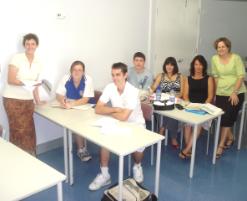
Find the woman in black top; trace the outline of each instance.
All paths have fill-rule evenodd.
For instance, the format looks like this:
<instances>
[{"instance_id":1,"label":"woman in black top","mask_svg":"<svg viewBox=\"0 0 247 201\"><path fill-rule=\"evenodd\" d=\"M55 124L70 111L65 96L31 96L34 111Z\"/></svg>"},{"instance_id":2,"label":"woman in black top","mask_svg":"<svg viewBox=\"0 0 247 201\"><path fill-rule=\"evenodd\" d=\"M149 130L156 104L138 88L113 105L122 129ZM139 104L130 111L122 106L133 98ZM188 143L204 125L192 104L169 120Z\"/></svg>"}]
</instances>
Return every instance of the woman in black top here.
<instances>
[{"instance_id":1,"label":"woman in black top","mask_svg":"<svg viewBox=\"0 0 247 201\"><path fill-rule=\"evenodd\" d=\"M207 62L203 56L202 55L198 55L192 60L190 70L190 74L185 81L184 98L185 101L188 101L194 103L211 103L213 99L214 95L214 88L213 79L207 75ZM190 156L192 145L193 138L191 125L185 125L185 130L184 135L185 143L186 147L180 152L179 157L183 159L185 159ZM199 127L198 126L198 131L197 138L201 132L202 127L206 127L203 125Z\"/></svg>"}]
</instances>

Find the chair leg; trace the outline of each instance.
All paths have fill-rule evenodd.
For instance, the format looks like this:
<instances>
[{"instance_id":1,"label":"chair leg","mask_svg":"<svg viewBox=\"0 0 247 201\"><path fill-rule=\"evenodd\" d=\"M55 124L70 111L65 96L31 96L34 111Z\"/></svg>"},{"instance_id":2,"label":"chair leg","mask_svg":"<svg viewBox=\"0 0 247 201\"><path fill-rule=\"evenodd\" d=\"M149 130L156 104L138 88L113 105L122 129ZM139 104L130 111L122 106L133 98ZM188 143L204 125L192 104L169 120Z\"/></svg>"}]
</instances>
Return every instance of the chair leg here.
<instances>
[{"instance_id":1,"label":"chair leg","mask_svg":"<svg viewBox=\"0 0 247 201\"><path fill-rule=\"evenodd\" d=\"M131 172L131 154L129 154L128 157L128 175L130 178Z\"/></svg>"},{"instance_id":2,"label":"chair leg","mask_svg":"<svg viewBox=\"0 0 247 201\"><path fill-rule=\"evenodd\" d=\"M184 129L182 125L180 133L180 150L184 149L183 148L184 132Z\"/></svg>"},{"instance_id":3,"label":"chair leg","mask_svg":"<svg viewBox=\"0 0 247 201\"><path fill-rule=\"evenodd\" d=\"M150 160L151 166L153 165L154 151L154 145L151 145L151 156ZM154 127L155 121L154 114L152 114L151 119L151 129L154 133L155 131L154 132Z\"/></svg>"},{"instance_id":4,"label":"chair leg","mask_svg":"<svg viewBox=\"0 0 247 201\"><path fill-rule=\"evenodd\" d=\"M84 137L84 146L86 149L87 151L87 141Z\"/></svg>"},{"instance_id":5,"label":"chair leg","mask_svg":"<svg viewBox=\"0 0 247 201\"><path fill-rule=\"evenodd\" d=\"M209 151L209 147L210 139L211 129L209 129L209 131L207 133L207 143L206 154L207 156Z\"/></svg>"},{"instance_id":6,"label":"chair leg","mask_svg":"<svg viewBox=\"0 0 247 201\"><path fill-rule=\"evenodd\" d=\"M238 141L238 145L237 149L240 150L241 146L242 139L243 129L245 119L246 107L247 102L246 100L243 104L242 109L241 119L240 123L239 134Z\"/></svg>"},{"instance_id":7,"label":"chair leg","mask_svg":"<svg viewBox=\"0 0 247 201\"><path fill-rule=\"evenodd\" d=\"M169 133L168 135L168 129L166 129L165 132L165 140L164 143L166 147L168 144L168 137Z\"/></svg>"}]
</instances>

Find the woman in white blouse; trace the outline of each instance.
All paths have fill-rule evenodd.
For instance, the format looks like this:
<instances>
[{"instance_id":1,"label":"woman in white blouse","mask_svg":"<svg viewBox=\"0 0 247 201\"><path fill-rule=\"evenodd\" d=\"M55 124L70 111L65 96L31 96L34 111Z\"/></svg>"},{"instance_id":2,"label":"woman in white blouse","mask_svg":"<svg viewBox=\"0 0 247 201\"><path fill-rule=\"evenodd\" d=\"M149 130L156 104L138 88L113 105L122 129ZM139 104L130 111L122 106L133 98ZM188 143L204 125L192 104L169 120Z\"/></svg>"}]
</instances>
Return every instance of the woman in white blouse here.
<instances>
[{"instance_id":1,"label":"woman in white blouse","mask_svg":"<svg viewBox=\"0 0 247 201\"><path fill-rule=\"evenodd\" d=\"M35 55L35 52L39 44L39 39L35 34L29 33L23 37L23 45L25 49L25 52L14 55L9 64L8 71L8 77L3 94L3 99L4 107L6 111L9 123L10 141L19 147L31 154L34 155L36 154L36 137L34 124L33 117L34 107L34 103L33 99L35 100L36 104L40 104L41 102L39 98L38 90L38 86L26 87L24 83L37 81L40 73L42 69L42 66L38 59Z\"/></svg>"}]
</instances>

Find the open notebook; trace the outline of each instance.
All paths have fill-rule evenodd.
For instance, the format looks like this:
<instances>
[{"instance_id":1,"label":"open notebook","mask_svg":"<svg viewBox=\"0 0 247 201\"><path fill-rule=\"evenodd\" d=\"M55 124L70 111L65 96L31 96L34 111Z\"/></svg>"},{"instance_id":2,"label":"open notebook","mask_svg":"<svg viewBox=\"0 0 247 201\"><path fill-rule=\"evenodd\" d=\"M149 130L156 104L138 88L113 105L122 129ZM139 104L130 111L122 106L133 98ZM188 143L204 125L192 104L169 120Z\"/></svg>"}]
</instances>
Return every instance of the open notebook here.
<instances>
[{"instance_id":1,"label":"open notebook","mask_svg":"<svg viewBox=\"0 0 247 201\"><path fill-rule=\"evenodd\" d=\"M93 104L83 104L85 105L74 106L70 109L84 110L87 110L93 107L95 105ZM63 108L60 104L59 102L55 101L51 103L50 104L51 107Z\"/></svg>"},{"instance_id":2,"label":"open notebook","mask_svg":"<svg viewBox=\"0 0 247 201\"><path fill-rule=\"evenodd\" d=\"M222 109L215 106L209 103L204 104L198 103L191 103L189 104L185 107L186 111L195 113L200 114L204 114L208 113L212 115L216 115L220 113L221 111L222 113Z\"/></svg>"}]
</instances>

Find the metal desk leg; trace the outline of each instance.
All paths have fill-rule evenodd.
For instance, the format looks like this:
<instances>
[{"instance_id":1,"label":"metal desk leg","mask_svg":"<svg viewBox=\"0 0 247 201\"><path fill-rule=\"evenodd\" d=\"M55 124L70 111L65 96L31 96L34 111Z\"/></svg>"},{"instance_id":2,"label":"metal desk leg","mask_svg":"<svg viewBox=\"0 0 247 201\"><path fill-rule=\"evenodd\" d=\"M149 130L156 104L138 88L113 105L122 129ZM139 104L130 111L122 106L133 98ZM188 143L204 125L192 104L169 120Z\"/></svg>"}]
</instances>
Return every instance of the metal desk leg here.
<instances>
[{"instance_id":1,"label":"metal desk leg","mask_svg":"<svg viewBox=\"0 0 247 201\"><path fill-rule=\"evenodd\" d=\"M62 182L59 182L57 185L57 200L59 201L63 201L63 197L62 186Z\"/></svg>"},{"instance_id":2,"label":"metal desk leg","mask_svg":"<svg viewBox=\"0 0 247 201\"><path fill-rule=\"evenodd\" d=\"M216 154L218 143L220 132L220 127L221 117L220 115L217 119L217 123L215 136L214 145L213 159L212 163L215 164L216 162Z\"/></svg>"},{"instance_id":3,"label":"metal desk leg","mask_svg":"<svg viewBox=\"0 0 247 201\"><path fill-rule=\"evenodd\" d=\"M124 158L123 156L119 156L119 180L118 178L119 182L119 194L118 201L122 201L122 197L123 183L123 174L124 162Z\"/></svg>"},{"instance_id":4,"label":"metal desk leg","mask_svg":"<svg viewBox=\"0 0 247 201\"><path fill-rule=\"evenodd\" d=\"M153 166L154 150L154 145L151 145L151 166ZM151 121L151 129L154 133L154 114L152 114Z\"/></svg>"},{"instance_id":5,"label":"metal desk leg","mask_svg":"<svg viewBox=\"0 0 247 201\"><path fill-rule=\"evenodd\" d=\"M197 139L197 135L198 125L195 125L194 127L193 136L192 151L191 157L190 170L189 177L192 178L193 176L194 167L195 157L196 143Z\"/></svg>"},{"instance_id":6,"label":"metal desk leg","mask_svg":"<svg viewBox=\"0 0 247 201\"><path fill-rule=\"evenodd\" d=\"M246 102L244 102L242 107L242 111L240 125L239 131L238 144L237 149L240 150L242 139L243 130L245 117L245 114L246 110L245 112L246 108Z\"/></svg>"},{"instance_id":7,"label":"metal desk leg","mask_svg":"<svg viewBox=\"0 0 247 201\"><path fill-rule=\"evenodd\" d=\"M161 142L160 140L157 144L157 151L156 166L155 181L155 194L158 198L159 189L159 185L160 171L160 166L161 150Z\"/></svg>"},{"instance_id":8,"label":"metal desk leg","mask_svg":"<svg viewBox=\"0 0 247 201\"><path fill-rule=\"evenodd\" d=\"M74 181L73 172L73 142L72 137L72 133L69 129L68 136L69 152L69 178L70 176L69 184L72 185L73 185Z\"/></svg>"},{"instance_id":9,"label":"metal desk leg","mask_svg":"<svg viewBox=\"0 0 247 201\"><path fill-rule=\"evenodd\" d=\"M68 164L68 137L67 132L68 132L66 128L64 128L64 133L63 137L64 143L64 167L66 178L65 182L67 182L65 183L69 182L69 176L68 171L69 173L68 167L69 169Z\"/></svg>"}]
</instances>

